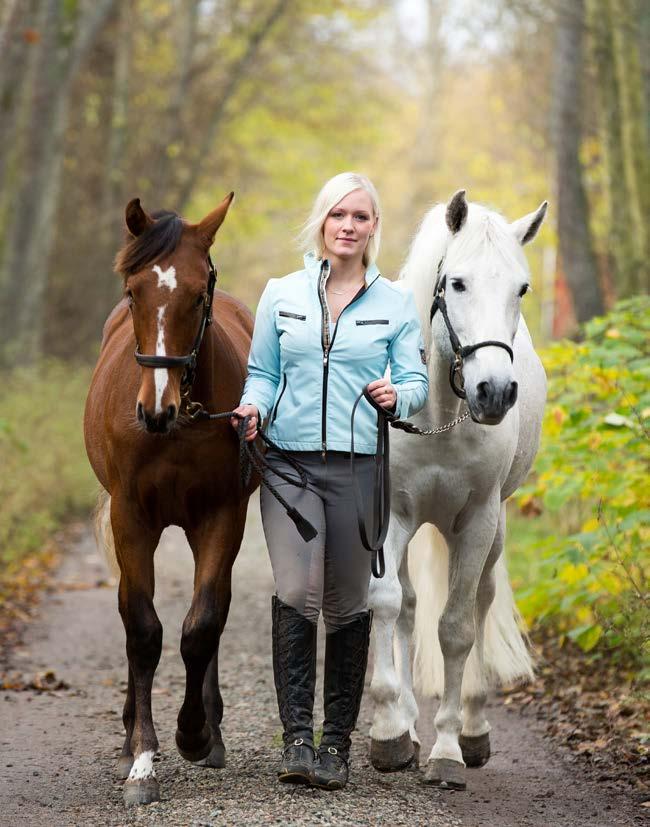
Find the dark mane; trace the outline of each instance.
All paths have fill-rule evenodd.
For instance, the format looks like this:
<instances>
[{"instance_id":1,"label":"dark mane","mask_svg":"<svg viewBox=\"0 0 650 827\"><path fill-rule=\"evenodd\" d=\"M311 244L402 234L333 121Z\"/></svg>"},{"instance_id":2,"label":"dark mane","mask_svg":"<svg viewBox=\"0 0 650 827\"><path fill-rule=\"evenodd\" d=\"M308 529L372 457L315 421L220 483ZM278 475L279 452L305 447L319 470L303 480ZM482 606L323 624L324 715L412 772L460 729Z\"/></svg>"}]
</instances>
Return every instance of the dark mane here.
<instances>
[{"instance_id":1,"label":"dark mane","mask_svg":"<svg viewBox=\"0 0 650 827\"><path fill-rule=\"evenodd\" d=\"M161 210L151 213L156 222L137 237L128 236L125 244L115 258L115 271L119 273L125 278L138 272L152 262L175 251L179 243L183 228L183 221L177 213L171 211Z\"/></svg>"}]
</instances>

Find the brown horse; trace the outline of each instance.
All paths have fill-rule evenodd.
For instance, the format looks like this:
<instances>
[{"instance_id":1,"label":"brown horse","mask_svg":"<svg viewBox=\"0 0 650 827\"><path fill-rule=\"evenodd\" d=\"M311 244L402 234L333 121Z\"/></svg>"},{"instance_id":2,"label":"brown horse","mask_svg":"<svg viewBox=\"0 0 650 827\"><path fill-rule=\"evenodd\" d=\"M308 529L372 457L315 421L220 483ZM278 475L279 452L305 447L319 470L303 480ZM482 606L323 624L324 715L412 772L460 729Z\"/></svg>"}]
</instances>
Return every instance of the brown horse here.
<instances>
[{"instance_id":1,"label":"brown horse","mask_svg":"<svg viewBox=\"0 0 650 827\"><path fill-rule=\"evenodd\" d=\"M184 528L195 559L194 597L182 628L181 652L186 668L186 688L175 737L179 752L186 760L212 767L225 766L225 751L220 730L223 708L218 679L218 643L226 622L231 596L231 569L241 543L249 497L259 481L254 476L245 488L240 481L238 440L228 421L192 421L197 402L212 412L232 410L238 403L242 391L253 326L252 316L240 302L217 290L212 301L215 275L208 252L233 198L232 193L198 224L187 223L173 212L147 214L136 198L125 208L129 237L116 259L116 270L123 276L125 296L106 321L100 355L88 395L84 422L86 446L91 465L105 490L98 509L98 523L103 525L107 548L113 547L119 568L119 610L125 627L129 685L122 718L127 733L118 767L126 803L148 803L160 797L152 761L158 745L151 714L151 687L161 652L162 627L154 608L154 554L164 527L174 524Z\"/></svg>"}]
</instances>

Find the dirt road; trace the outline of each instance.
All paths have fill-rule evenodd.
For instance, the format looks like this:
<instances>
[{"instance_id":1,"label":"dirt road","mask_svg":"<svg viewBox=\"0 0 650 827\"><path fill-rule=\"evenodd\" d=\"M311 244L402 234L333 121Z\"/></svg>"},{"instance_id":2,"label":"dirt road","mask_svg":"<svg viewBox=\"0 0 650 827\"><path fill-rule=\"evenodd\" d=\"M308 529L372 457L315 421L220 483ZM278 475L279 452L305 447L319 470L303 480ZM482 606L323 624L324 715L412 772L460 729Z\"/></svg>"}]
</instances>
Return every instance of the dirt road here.
<instances>
[{"instance_id":1,"label":"dirt road","mask_svg":"<svg viewBox=\"0 0 650 827\"><path fill-rule=\"evenodd\" d=\"M234 595L220 656L225 711L223 730L229 759L226 770L199 769L183 761L174 748L175 719L182 699L184 671L179 649L181 623L190 601L193 564L182 531L168 530L157 553L157 609L164 626L163 654L154 685L154 718L162 750L157 769L163 800L151 806L125 809L114 771L123 737L121 714L126 673L123 630L117 611L115 589L93 585L107 576L89 530L70 548L58 577L62 588L44 600L37 621L29 627L22 647L14 653L12 668L30 676L49 668L70 687L54 692L2 692L0 699L0 823L8 825L192 825L196 827L269 824L288 825L444 825L516 827L605 826L641 824L640 811L622 791L597 783L543 737L531 714L528 718L496 701L492 704L493 756L486 768L469 772L467 793L445 793L422 785L418 771L381 776L370 767L367 754L371 709L369 694L365 696L354 744L351 783L339 794L277 784L274 772L280 736L271 670L270 615L271 575L261 531L257 498L252 503L244 543L234 571ZM429 700L421 705L422 754L426 758L431 747L434 704ZM317 704L316 717L320 720L323 705Z\"/></svg>"}]
</instances>

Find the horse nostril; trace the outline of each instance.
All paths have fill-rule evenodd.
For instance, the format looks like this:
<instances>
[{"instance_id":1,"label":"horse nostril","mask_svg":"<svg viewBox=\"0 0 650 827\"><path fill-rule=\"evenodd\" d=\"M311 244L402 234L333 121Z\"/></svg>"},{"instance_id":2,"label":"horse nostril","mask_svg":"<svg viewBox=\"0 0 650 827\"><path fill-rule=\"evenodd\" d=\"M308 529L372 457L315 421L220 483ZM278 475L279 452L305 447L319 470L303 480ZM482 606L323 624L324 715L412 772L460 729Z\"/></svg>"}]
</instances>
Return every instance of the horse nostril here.
<instances>
[{"instance_id":1,"label":"horse nostril","mask_svg":"<svg viewBox=\"0 0 650 827\"><path fill-rule=\"evenodd\" d=\"M137 402L136 410L136 414L138 421L142 422L144 419L144 407L141 401Z\"/></svg>"},{"instance_id":2,"label":"horse nostril","mask_svg":"<svg viewBox=\"0 0 650 827\"><path fill-rule=\"evenodd\" d=\"M478 383L477 388L477 400L482 403L487 403L490 393L490 383L485 381Z\"/></svg>"},{"instance_id":3,"label":"horse nostril","mask_svg":"<svg viewBox=\"0 0 650 827\"><path fill-rule=\"evenodd\" d=\"M167 409L167 413L168 421L170 422L174 422L176 418L176 407L174 404L170 404Z\"/></svg>"},{"instance_id":4,"label":"horse nostril","mask_svg":"<svg viewBox=\"0 0 650 827\"><path fill-rule=\"evenodd\" d=\"M517 399L518 391L518 382L514 381L510 383L510 384L506 393L506 402L511 408L515 403Z\"/></svg>"}]
</instances>

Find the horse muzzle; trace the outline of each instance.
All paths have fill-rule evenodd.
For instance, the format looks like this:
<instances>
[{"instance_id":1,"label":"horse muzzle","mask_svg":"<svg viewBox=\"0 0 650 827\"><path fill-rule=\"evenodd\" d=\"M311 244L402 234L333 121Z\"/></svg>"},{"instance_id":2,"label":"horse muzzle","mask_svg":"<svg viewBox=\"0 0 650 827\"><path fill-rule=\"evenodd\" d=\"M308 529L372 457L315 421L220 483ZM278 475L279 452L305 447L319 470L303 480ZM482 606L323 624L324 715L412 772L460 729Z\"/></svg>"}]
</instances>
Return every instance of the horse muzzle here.
<instances>
[{"instance_id":1,"label":"horse muzzle","mask_svg":"<svg viewBox=\"0 0 650 827\"><path fill-rule=\"evenodd\" d=\"M494 381L481 381L473 388L466 388L466 401L472 419L478 424L491 425L498 425L516 402L518 393L518 383L514 381L508 381L504 383L498 383Z\"/></svg>"},{"instance_id":2,"label":"horse muzzle","mask_svg":"<svg viewBox=\"0 0 650 827\"><path fill-rule=\"evenodd\" d=\"M138 421L148 433L155 434L166 434L170 432L176 423L178 416L178 407L174 404L168 404L160 413L154 414L149 413L142 402L138 401L136 408L136 416Z\"/></svg>"}]
</instances>

